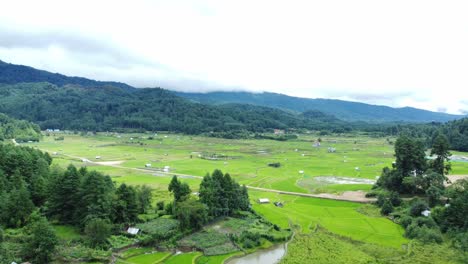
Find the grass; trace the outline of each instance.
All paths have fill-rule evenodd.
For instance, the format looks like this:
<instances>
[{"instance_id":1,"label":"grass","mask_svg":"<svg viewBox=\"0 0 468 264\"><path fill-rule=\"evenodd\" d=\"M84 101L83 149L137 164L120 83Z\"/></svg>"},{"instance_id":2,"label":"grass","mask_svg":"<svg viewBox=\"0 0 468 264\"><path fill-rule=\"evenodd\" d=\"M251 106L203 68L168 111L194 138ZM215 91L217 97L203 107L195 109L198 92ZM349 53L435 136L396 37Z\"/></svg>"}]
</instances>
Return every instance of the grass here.
<instances>
[{"instance_id":1,"label":"grass","mask_svg":"<svg viewBox=\"0 0 468 264\"><path fill-rule=\"evenodd\" d=\"M373 244L366 243L335 235L322 228L317 228L317 230L308 234L297 234L292 242L288 244L288 255L282 259L281 264L302 263L370 263L407 264L414 263L418 264L429 263L462 263L463 261L457 252L447 244L421 244L417 242L411 242L408 249L399 249Z\"/></svg>"},{"instance_id":2,"label":"grass","mask_svg":"<svg viewBox=\"0 0 468 264\"><path fill-rule=\"evenodd\" d=\"M186 237L177 243L181 246L188 247L195 247L198 249L203 251L205 255L220 255L234 252L238 250L226 234L216 231L210 228L195 233Z\"/></svg>"},{"instance_id":3,"label":"grass","mask_svg":"<svg viewBox=\"0 0 468 264\"><path fill-rule=\"evenodd\" d=\"M197 258L195 263L198 264L222 264L227 260L235 256L243 255L243 253L241 252L235 252L233 253L221 255L211 256L206 256L204 255Z\"/></svg>"},{"instance_id":4,"label":"grass","mask_svg":"<svg viewBox=\"0 0 468 264\"><path fill-rule=\"evenodd\" d=\"M59 154L68 154L93 160L97 156L101 156L100 161L123 161L121 166L131 168L137 167L142 168L147 163L151 163L153 168L160 168L164 166L170 166L174 172L201 176L218 168L228 172L240 182L245 184L289 191L308 192L304 188L297 186L296 182L304 177L297 171L304 170L306 176L312 176L327 175L372 178L379 174L383 165L389 166L393 160L392 153L393 146L389 145L384 139L373 139L361 137L353 138L344 138L324 137L321 149L312 147L315 136L301 136L299 140L284 142L268 140L235 140L177 135L160 135L154 140L143 139L141 135L121 135L121 138L101 135L84 137L76 135L65 135L65 141L54 141L52 137L45 137L43 142L29 144L49 151L59 153L58 157L69 159ZM224 154L228 156L228 160L208 160L199 158L197 152L202 152ZM135 177L124 176L128 183L143 183ZM268 167L267 163L279 162L283 165L279 168ZM327 146L337 147L337 153L327 153ZM80 164L81 160L75 159L76 164ZM356 171L354 167L360 167L361 171ZM129 137L135 138L133 144Z\"/></svg>"},{"instance_id":5,"label":"grass","mask_svg":"<svg viewBox=\"0 0 468 264\"><path fill-rule=\"evenodd\" d=\"M352 244L340 240L324 232L320 231L310 234L300 234L296 235L293 242L289 243L288 248L288 254L281 261L282 264L298 263L332 263L341 264L354 263L358 264L363 263L372 263L375 259L366 254L361 251L357 251Z\"/></svg>"},{"instance_id":6,"label":"grass","mask_svg":"<svg viewBox=\"0 0 468 264\"><path fill-rule=\"evenodd\" d=\"M131 248L127 250L123 251L125 252L120 253L120 257L124 259L126 259L130 257L139 255L152 252L152 249L150 248L143 247L139 248Z\"/></svg>"},{"instance_id":7,"label":"grass","mask_svg":"<svg viewBox=\"0 0 468 264\"><path fill-rule=\"evenodd\" d=\"M72 226L62 225L54 225L53 227L55 231L58 238L66 241L77 240L81 238L81 236L76 228Z\"/></svg>"},{"instance_id":8,"label":"grass","mask_svg":"<svg viewBox=\"0 0 468 264\"><path fill-rule=\"evenodd\" d=\"M51 152L59 152L54 156L54 164L64 167L70 163L80 166L84 165L110 175L115 182L136 185L146 184L157 190L154 194L154 202L162 200L167 201L171 200L167 187L172 175L156 176L158 167L171 166L171 172L201 176L218 168L230 173L233 178L242 184L293 192L324 192L337 193L353 190L369 190L370 184L309 184L309 180L317 176L338 176L368 179L376 179L384 166L390 166L393 161L393 145L388 144L385 138L371 138L359 135L345 136L322 136L322 147L316 149L311 145L319 136L311 135L300 135L297 140L283 142L268 140L233 140L205 137L168 134L158 134L153 141L146 138L151 134L125 134L117 135L103 133L93 136L65 135L65 141L54 141L53 136L44 138L42 142L25 144ZM283 228L295 225L303 232L308 234L312 228L318 224L335 234L364 243L365 247L360 246L361 251L372 257L366 248L372 248L384 255L393 250L399 250L402 244L409 244L403 236L403 229L389 220L380 216L371 208L354 203L292 196L249 190L253 208L267 219ZM85 164L76 157L81 157L96 161L95 156L101 156L100 161L123 161L116 167ZM231 253L226 255L197 257L197 263L221 263L223 257L229 258ZM452 162L453 174L468 174L468 162ZM210 160L198 158L199 153L223 154L229 158L223 160ZM254 201L259 198L268 198L272 201L282 201L285 207L279 208L271 204L258 204ZM197 191L201 179L191 178L184 178L193 191ZM143 168L146 163L151 163L154 174L135 170L135 168ZM68 233L65 229L60 231L64 239L73 237L73 233ZM273 168L266 165L275 162L281 163L281 167ZM337 148L337 153L327 153L327 147ZM153 263L152 256L143 255L134 257L146 257L151 259L144 263ZM468 156L467 153L454 152L454 154ZM414 252L425 252L416 246ZM231 229L236 229L236 223L232 223ZM210 241L209 236L201 240ZM338 247L349 248L345 244Z\"/></svg>"},{"instance_id":9,"label":"grass","mask_svg":"<svg viewBox=\"0 0 468 264\"><path fill-rule=\"evenodd\" d=\"M404 231L402 227L383 217L371 217L360 213L356 210L363 205L355 203L322 199L301 197L262 192L250 191L253 208L267 219L276 224L284 228L288 228L291 224L296 225L304 232L309 232L310 228L318 224L337 234L349 237L361 241L399 248L404 244L408 242L402 235ZM276 201L281 201L285 204L283 208L276 207L272 204L258 204L255 200L261 197L264 198L269 198L271 202Z\"/></svg>"},{"instance_id":10,"label":"grass","mask_svg":"<svg viewBox=\"0 0 468 264\"><path fill-rule=\"evenodd\" d=\"M125 264L154 264L159 263L171 255L171 253L169 252L156 252L152 253L144 254L128 258L128 259L123 260L119 259L120 260L116 263Z\"/></svg>"},{"instance_id":11,"label":"grass","mask_svg":"<svg viewBox=\"0 0 468 264\"><path fill-rule=\"evenodd\" d=\"M184 253L172 256L165 261L163 262L166 264L190 264L195 263L196 258L197 258L203 254L200 252L192 252L190 253Z\"/></svg>"}]
</instances>

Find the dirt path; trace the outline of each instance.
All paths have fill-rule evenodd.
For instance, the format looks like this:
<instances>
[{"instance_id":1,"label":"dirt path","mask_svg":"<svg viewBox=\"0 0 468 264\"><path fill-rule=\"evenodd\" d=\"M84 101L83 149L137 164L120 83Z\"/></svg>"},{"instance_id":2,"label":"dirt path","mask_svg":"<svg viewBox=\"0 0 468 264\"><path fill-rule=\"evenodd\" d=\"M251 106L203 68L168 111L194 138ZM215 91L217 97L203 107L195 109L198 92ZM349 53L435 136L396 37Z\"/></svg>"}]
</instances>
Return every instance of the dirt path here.
<instances>
[{"instance_id":1,"label":"dirt path","mask_svg":"<svg viewBox=\"0 0 468 264\"><path fill-rule=\"evenodd\" d=\"M369 198L365 197L365 192L361 191L346 191L339 195L335 194L325 193L315 194L305 193L291 192L272 189L264 188L259 187L247 186L247 188L255 190L270 192L288 195L292 195L306 197L318 198L335 200L348 201L363 203L369 203L377 200L374 198Z\"/></svg>"},{"instance_id":2,"label":"dirt path","mask_svg":"<svg viewBox=\"0 0 468 264\"><path fill-rule=\"evenodd\" d=\"M365 197L366 192L360 191L346 191L339 195L327 193L315 194L294 192L284 191L272 189L250 186L245 186L250 189L269 192L287 195L291 195L305 197L328 199L334 200L347 201L362 203L369 203L377 200L374 198L369 198ZM122 161L95 162L82 157L65 154L60 155L75 159L83 160L87 161L85 163L97 165L106 166L122 169L137 171L146 173L150 173L155 176L166 176L170 177L174 175L184 178L192 178L203 179L203 177L199 176L184 174L170 172L166 172L156 171L151 169L139 168L132 168L121 166Z\"/></svg>"},{"instance_id":3,"label":"dirt path","mask_svg":"<svg viewBox=\"0 0 468 264\"><path fill-rule=\"evenodd\" d=\"M468 177L468 175L448 175L447 178L453 183L458 180L463 179L467 179Z\"/></svg>"}]
</instances>

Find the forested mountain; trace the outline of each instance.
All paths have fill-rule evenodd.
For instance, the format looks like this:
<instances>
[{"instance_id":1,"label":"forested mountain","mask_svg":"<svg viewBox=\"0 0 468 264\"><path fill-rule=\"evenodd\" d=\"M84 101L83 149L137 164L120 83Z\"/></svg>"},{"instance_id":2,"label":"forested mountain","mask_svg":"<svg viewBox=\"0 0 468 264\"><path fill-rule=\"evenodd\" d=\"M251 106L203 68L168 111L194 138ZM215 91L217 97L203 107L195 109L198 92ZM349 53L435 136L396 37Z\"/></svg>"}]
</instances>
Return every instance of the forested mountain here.
<instances>
[{"instance_id":1,"label":"forested mountain","mask_svg":"<svg viewBox=\"0 0 468 264\"><path fill-rule=\"evenodd\" d=\"M305 129L335 132L347 132L353 130L372 132L379 132L383 135L398 135L403 129L418 137L433 136L438 130L442 129L455 149L466 149L467 128L464 121L455 121L446 125L438 123L423 125L395 123L383 124L370 124L362 121L356 122L342 121L340 117L349 120L363 120L380 121L399 120L419 122L430 120L447 120L458 116L449 115L410 108L397 109L335 100L298 98L269 93L260 94L242 93L176 94L195 98L199 101L211 103L207 104L192 101L160 88L137 89L122 83L108 82L100 82L83 78L71 77L39 70L29 67L0 62L0 112L15 118L27 120L36 123L43 129L52 128L96 131L119 130L150 131L161 130L193 134L208 133L214 136L237 137L243 133L255 133L270 132L274 129ZM25 134L17 133L17 140L36 140L38 127L22 121L18 121L24 131L30 131ZM11 134L11 128L2 130ZM239 101L245 104L234 103Z\"/></svg>"},{"instance_id":2,"label":"forested mountain","mask_svg":"<svg viewBox=\"0 0 468 264\"><path fill-rule=\"evenodd\" d=\"M309 110L317 110L328 114L333 115L342 120L351 121L390 122L396 121L411 122L444 122L463 117L461 116L423 110L409 107L399 108L395 108L361 103L330 99L314 99L293 97L281 94L272 93L226 92L196 93L186 93L176 92L178 96L184 97L200 103L218 104L231 103L237 103L258 105L302 112Z\"/></svg>"},{"instance_id":3,"label":"forested mountain","mask_svg":"<svg viewBox=\"0 0 468 264\"><path fill-rule=\"evenodd\" d=\"M7 63L0 60L0 83L7 84L13 84L25 82L46 82L60 86L68 84L72 84L79 85L85 87L106 87L110 86L117 87L127 90L132 90L136 88L134 88L126 84L117 82L105 82L92 80L80 77L71 77L67 76L57 73L53 73L41 70L36 69L28 66L18 65Z\"/></svg>"},{"instance_id":4,"label":"forested mountain","mask_svg":"<svg viewBox=\"0 0 468 264\"><path fill-rule=\"evenodd\" d=\"M278 109L249 105L230 104L215 106L194 103L179 97L166 90L157 88L147 89L137 89L131 92L117 87L85 87L74 85L59 86L48 83L20 83L11 85L5 84L0 84L0 111L8 114L16 118L32 121L38 124L42 129L52 128L99 131L126 129L141 130L162 130L194 134L210 132L224 132L243 131L258 132L271 131L271 129L302 128L322 130L338 130L349 129L347 123L326 115L310 116L289 113Z\"/></svg>"},{"instance_id":5,"label":"forested mountain","mask_svg":"<svg viewBox=\"0 0 468 264\"><path fill-rule=\"evenodd\" d=\"M11 139L15 139L19 142L33 141L37 141L41 138L40 130L39 126L23 120L17 120L8 116L4 114L0 113L0 142L4 140Z\"/></svg>"},{"instance_id":6,"label":"forested mountain","mask_svg":"<svg viewBox=\"0 0 468 264\"><path fill-rule=\"evenodd\" d=\"M462 119L449 122L443 126L441 130L443 134L445 134L450 144L450 148L461 151L468 151L468 118L464 118Z\"/></svg>"}]
</instances>

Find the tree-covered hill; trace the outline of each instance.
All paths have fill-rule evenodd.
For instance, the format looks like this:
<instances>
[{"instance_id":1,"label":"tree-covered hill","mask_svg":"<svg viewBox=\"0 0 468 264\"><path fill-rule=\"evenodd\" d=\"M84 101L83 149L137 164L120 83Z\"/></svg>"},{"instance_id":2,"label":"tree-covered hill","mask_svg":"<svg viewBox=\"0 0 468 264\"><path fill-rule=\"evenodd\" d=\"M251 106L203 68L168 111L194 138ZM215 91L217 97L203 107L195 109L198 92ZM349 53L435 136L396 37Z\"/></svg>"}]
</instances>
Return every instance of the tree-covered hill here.
<instances>
[{"instance_id":1,"label":"tree-covered hill","mask_svg":"<svg viewBox=\"0 0 468 264\"><path fill-rule=\"evenodd\" d=\"M449 141L451 148L456 150L463 151L468 151L468 118L464 118L462 119L449 122L442 127L442 131L446 136Z\"/></svg>"},{"instance_id":2,"label":"tree-covered hill","mask_svg":"<svg viewBox=\"0 0 468 264\"><path fill-rule=\"evenodd\" d=\"M157 88L147 89L137 89L131 92L117 87L85 87L74 85L59 86L44 82L38 83L0 84L0 111L8 114L16 118L28 120L37 123L43 129L51 128L100 131L126 129L141 130L162 130L194 134L212 132L225 132L240 131L261 132L270 131L275 128L283 129L290 128L324 129L331 130L338 129L342 130L348 127L347 123L326 115L308 116L287 112L277 109L259 106L234 104L229 104L218 106L207 105L191 102L166 90Z\"/></svg>"},{"instance_id":3,"label":"tree-covered hill","mask_svg":"<svg viewBox=\"0 0 468 264\"><path fill-rule=\"evenodd\" d=\"M372 105L363 103L329 99L316 99L293 97L281 94L272 93L226 92L196 93L184 93L178 92L177 95L200 103L217 104L232 103L251 104L272 107L300 112L311 110L317 110L328 114L333 115L342 120L351 121L386 122L402 121L405 122L417 122L421 123L428 122L444 122L463 117L463 116L428 111L409 107L398 108L394 108L386 106Z\"/></svg>"},{"instance_id":4,"label":"tree-covered hill","mask_svg":"<svg viewBox=\"0 0 468 264\"><path fill-rule=\"evenodd\" d=\"M18 65L7 63L0 60L0 83L9 84L13 84L25 82L46 82L54 84L60 86L68 84L80 85L84 87L118 87L129 91L134 89L136 89L126 84L117 82L105 82L92 80L80 77L71 77L67 76L57 73L53 73L41 70L36 69L31 67L22 65Z\"/></svg>"},{"instance_id":5,"label":"tree-covered hill","mask_svg":"<svg viewBox=\"0 0 468 264\"><path fill-rule=\"evenodd\" d=\"M4 114L0 113L0 141L11 139L15 139L19 142L33 141L37 141L41 138L40 130L39 126L23 120L17 120L8 116Z\"/></svg>"}]
</instances>

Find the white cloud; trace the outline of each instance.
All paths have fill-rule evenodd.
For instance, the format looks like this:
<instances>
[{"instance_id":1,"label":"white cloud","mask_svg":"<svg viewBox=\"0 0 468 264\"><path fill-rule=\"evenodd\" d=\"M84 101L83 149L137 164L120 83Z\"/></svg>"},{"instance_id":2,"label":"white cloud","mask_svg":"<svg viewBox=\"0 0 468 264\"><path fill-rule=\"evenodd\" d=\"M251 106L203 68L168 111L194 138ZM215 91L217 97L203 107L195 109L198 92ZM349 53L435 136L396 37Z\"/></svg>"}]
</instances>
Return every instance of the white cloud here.
<instances>
[{"instance_id":1,"label":"white cloud","mask_svg":"<svg viewBox=\"0 0 468 264\"><path fill-rule=\"evenodd\" d=\"M127 82L136 86L155 86L188 91L204 91L226 89L279 92L297 96L339 98L395 106L412 106L433 110L444 109L448 112L459 113L467 110L468 89L468 1L401 0L389 1L368 0L344 1L178 1L3 1L0 11L0 59L14 63L25 64L71 75L80 75L101 80L113 80Z\"/></svg>"}]
</instances>

